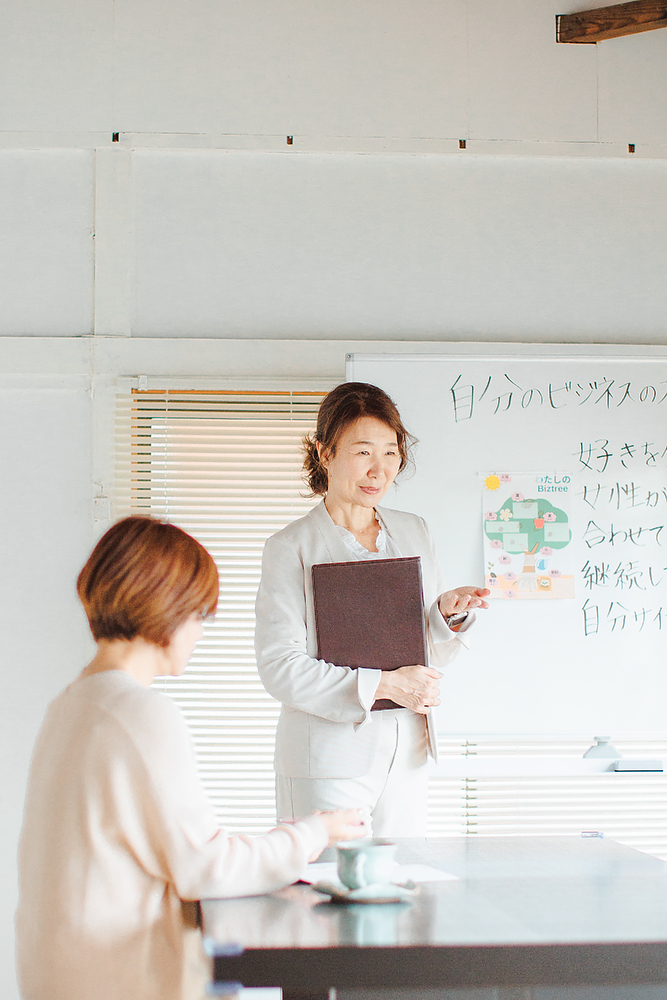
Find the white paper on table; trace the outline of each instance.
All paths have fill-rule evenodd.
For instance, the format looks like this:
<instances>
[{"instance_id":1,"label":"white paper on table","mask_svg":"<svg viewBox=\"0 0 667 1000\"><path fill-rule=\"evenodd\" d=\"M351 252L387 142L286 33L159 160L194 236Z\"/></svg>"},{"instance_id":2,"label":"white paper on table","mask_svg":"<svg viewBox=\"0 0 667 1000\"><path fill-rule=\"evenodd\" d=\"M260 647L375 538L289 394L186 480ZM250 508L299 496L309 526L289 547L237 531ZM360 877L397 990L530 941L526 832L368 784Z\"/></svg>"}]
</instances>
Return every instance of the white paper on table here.
<instances>
[{"instance_id":1,"label":"white paper on table","mask_svg":"<svg viewBox=\"0 0 667 1000\"><path fill-rule=\"evenodd\" d=\"M440 870L425 864L417 863L413 864L396 864L392 878L392 882L403 883L410 881L417 883L450 880L457 880L458 876ZM302 881L312 883L323 881L338 882L337 867L335 862L315 863L308 864L305 872L301 877Z\"/></svg>"},{"instance_id":2,"label":"white paper on table","mask_svg":"<svg viewBox=\"0 0 667 1000\"><path fill-rule=\"evenodd\" d=\"M417 863L413 864L399 864L398 866L400 877L394 880L401 883L408 881L412 881L416 883L452 880L458 880L458 876L441 870L425 864Z\"/></svg>"}]
</instances>

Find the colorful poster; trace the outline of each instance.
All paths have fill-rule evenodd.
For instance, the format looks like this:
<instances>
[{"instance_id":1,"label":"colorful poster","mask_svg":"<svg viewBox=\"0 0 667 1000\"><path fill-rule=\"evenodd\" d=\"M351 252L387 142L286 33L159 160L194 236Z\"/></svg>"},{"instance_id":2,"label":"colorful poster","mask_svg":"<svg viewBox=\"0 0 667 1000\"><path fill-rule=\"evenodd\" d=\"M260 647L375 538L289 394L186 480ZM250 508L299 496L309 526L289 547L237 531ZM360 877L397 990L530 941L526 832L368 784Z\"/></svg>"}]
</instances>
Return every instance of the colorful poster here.
<instances>
[{"instance_id":1,"label":"colorful poster","mask_svg":"<svg viewBox=\"0 0 667 1000\"><path fill-rule=\"evenodd\" d=\"M571 476L550 473L546 474L491 474L483 477L483 530L486 585L492 599L527 600L574 598L574 567L572 563L571 497Z\"/></svg>"}]
</instances>

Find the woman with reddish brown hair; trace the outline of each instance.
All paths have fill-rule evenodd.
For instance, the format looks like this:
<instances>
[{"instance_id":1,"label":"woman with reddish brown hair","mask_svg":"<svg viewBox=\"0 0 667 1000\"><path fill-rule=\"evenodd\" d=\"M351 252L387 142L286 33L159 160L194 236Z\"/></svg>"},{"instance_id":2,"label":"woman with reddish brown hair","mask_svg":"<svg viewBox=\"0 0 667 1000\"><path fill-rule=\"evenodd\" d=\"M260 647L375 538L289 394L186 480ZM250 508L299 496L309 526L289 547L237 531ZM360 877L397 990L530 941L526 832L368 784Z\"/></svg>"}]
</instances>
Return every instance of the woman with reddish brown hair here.
<instances>
[{"instance_id":1,"label":"woman with reddish brown hair","mask_svg":"<svg viewBox=\"0 0 667 1000\"><path fill-rule=\"evenodd\" d=\"M200 1000L209 972L192 917L194 899L264 893L294 881L327 844L360 834L359 815L354 811L317 814L257 837L231 836L219 827L198 777L189 732L173 700L149 687L157 675L180 676L202 634L202 621L217 609L219 576L211 556L198 542L174 525L143 517L129 517L117 523L101 538L80 574L77 588L98 647L95 657L49 707L34 750L19 851L18 963L22 1000Z\"/></svg>"},{"instance_id":2,"label":"woman with reddish brown hair","mask_svg":"<svg viewBox=\"0 0 667 1000\"><path fill-rule=\"evenodd\" d=\"M430 709L438 704L441 672L465 644L476 608L486 608L488 591L471 585L445 591L430 535L422 517L378 505L408 462L411 439L392 400L380 387L352 381L338 386L321 401L315 434L304 439L304 474L313 495L324 497L318 506L268 539L264 551L261 583L257 598L256 648L259 672L266 689L283 705L277 731L275 761L278 816L301 816L313 809L358 806L369 816L375 836L425 836L426 828L427 755L436 738ZM429 664L407 664L394 670L352 669L349 665L330 663L318 657L311 572L314 563L420 556ZM374 702L386 699L401 707L382 711L373 711Z\"/></svg>"}]
</instances>

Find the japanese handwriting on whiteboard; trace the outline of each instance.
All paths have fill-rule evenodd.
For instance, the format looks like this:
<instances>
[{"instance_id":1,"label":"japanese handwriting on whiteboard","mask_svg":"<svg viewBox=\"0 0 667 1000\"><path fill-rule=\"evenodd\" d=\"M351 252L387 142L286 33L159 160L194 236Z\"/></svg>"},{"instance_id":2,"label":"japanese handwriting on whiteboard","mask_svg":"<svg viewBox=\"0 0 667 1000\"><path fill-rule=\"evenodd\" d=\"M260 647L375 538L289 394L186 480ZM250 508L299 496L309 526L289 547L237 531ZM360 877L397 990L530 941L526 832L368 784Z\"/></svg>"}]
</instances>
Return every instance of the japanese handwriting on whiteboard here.
<instances>
[{"instance_id":1,"label":"japanese handwriting on whiteboard","mask_svg":"<svg viewBox=\"0 0 667 1000\"><path fill-rule=\"evenodd\" d=\"M568 380L539 384L520 384L507 373L501 376L490 375L476 383L466 381L460 373L450 388L454 419L456 423L480 416L495 415L518 410L534 410L543 407L553 410L586 406L604 409L619 408L634 403L642 405L659 405L667 401L667 380L646 384L640 380L636 384L631 381L623 382L605 377L587 382Z\"/></svg>"}]
</instances>

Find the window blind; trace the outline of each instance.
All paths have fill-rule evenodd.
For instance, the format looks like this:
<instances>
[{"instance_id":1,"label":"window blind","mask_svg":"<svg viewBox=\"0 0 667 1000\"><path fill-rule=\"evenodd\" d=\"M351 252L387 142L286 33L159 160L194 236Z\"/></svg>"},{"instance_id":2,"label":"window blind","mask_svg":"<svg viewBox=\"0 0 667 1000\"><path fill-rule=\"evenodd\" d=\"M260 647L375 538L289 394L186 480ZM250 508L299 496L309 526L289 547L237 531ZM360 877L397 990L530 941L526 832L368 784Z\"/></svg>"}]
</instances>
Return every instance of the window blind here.
<instances>
[{"instance_id":1,"label":"window blind","mask_svg":"<svg viewBox=\"0 0 667 1000\"><path fill-rule=\"evenodd\" d=\"M192 731L202 778L222 823L231 830L263 832L275 823L273 748L279 705L266 693L257 674L254 653L254 600L260 576L263 545L269 536L310 509L317 501L303 497L300 446L302 436L313 428L323 392L252 392L173 390L135 390L118 400L116 508L118 516L139 512L170 520L197 538L212 553L220 572L220 600L215 622L206 623L203 636L182 679L160 679L155 683L180 704Z\"/></svg>"},{"instance_id":2,"label":"window blind","mask_svg":"<svg viewBox=\"0 0 667 1000\"><path fill-rule=\"evenodd\" d=\"M214 622L205 624L205 633L183 677L155 682L180 704L192 731L202 778L222 823L233 831L262 832L275 822L273 747L279 706L264 690L257 674L253 648L255 595L260 575L262 550L267 537L307 511L318 501L303 496L300 444L303 435L314 427L323 391L247 392L181 389L147 389L120 394L118 401L115 504L117 515L145 513L171 520L198 538L217 560L221 581L220 606ZM667 779L661 774L599 774L593 775L472 778L460 779L432 777L429 790L429 835L498 835L578 834L594 829L629 845L667 859ZM530 742L448 740L445 733L440 744L441 755L559 755L580 759L592 739L537 740ZM613 742L626 757L667 757L667 743Z\"/></svg>"},{"instance_id":3,"label":"window blind","mask_svg":"<svg viewBox=\"0 0 667 1000\"><path fill-rule=\"evenodd\" d=\"M584 831L595 831L636 849L667 859L667 780L662 773L618 773L608 772L589 775L546 775L463 778L431 778L429 790L429 834L434 835L504 836L511 835L579 835ZM517 742L485 740L470 742L444 738L439 743L441 758L461 755L482 758L486 755L527 756L558 756L566 760L580 760L591 743L590 739L548 739ZM614 739L614 745L623 756L644 759L667 758L667 742L622 741Z\"/></svg>"}]
</instances>

